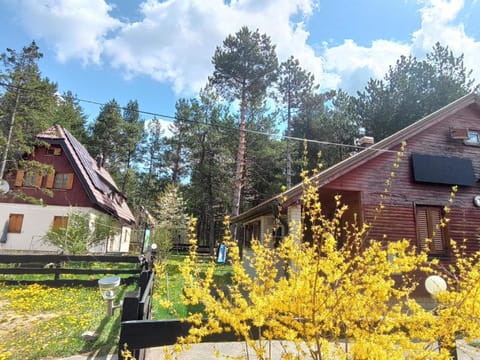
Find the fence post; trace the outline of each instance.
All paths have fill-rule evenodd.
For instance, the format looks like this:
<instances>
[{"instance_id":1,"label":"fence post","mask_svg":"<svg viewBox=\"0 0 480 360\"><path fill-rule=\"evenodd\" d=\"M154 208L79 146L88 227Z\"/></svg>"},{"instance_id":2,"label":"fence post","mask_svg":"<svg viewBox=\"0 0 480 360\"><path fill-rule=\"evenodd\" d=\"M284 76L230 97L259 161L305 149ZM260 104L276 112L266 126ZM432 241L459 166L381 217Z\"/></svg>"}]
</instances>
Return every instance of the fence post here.
<instances>
[{"instance_id":1,"label":"fence post","mask_svg":"<svg viewBox=\"0 0 480 360\"><path fill-rule=\"evenodd\" d=\"M133 291L131 292L127 292L124 297L120 321L122 322L132 320L137 320L139 317L139 304L140 296L139 291ZM128 343L124 332L121 327L118 349L118 359L120 360L122 359L121 352L123 349L124 343ZM138 360L138 351L131 350L134 357Z\"/></svg>"},{"instance_id":2,"label":"fence post","mask_svg":"<svg viewBox=\"0 0 480 360\"><path fill-rule=\"evenodd\" d=\"M124 297L121 316L121 322L126 321L133 320L137 320L139 316L139 291L133 291L131 292L127 292Z\"/></svg>"},{"instance_id":3,"label":"fence post","mask_svg":"<svg viewBox=\"0 0 480 360\"><path fill-rule=\"evenodd\" d=\"M56 281L60 279L60 272L56 272L54 276L54 280L56 280ZM61 267L61 261L59 261L55 263L55 267L56 269L60 269Z\"/></svg>"}]
</instances>

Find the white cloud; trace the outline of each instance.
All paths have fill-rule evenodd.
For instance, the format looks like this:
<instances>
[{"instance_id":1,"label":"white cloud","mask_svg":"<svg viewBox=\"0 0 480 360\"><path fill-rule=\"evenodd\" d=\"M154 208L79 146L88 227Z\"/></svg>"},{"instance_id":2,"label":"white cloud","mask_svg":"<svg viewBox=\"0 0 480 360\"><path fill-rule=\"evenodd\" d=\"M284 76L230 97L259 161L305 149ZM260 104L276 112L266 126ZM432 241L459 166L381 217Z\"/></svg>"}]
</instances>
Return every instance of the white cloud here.
<instances>
[{"instance_id":1,"label":"white cloud","mask_svg":"<svg viewBox=\"0 0 480 360\"><path fill-rule=\"evenodd\" d=\"M473 69L473 76L480 81L480 68L477 60L480 56L480 43L465 33L464 26L461 22L457 23L459 14L464 6L463 0L421 0L423 6L420 11L421 17L421 27L412 34L411 42L407 44L393 41L381 40L373 40L370 47L362 47L349 39L345 40L343 44L329 48L326 44L323 55L325 59L325 69L330 73L335 75L332 81L337 81L336 85L350 92L363 88L370 77L382 78L388 69L389 65L394 65L396 60L402 55L412 54L422 59L426 53L431 51L436 42L440 42L443 46L447 46L458 56L463 53L466 69Z\"/></svg>"},{"instance_id":2,"label":"white cloud","mask_svg":"<svg viewBox=\"0 0 480 360\"><path fill-rule=\"evenodd\" d=\"M410 46L391 41L381 40L377 40L373 41L371 47L364 47L360 46L350 39L346 39L342 45L326 48L324 54L326 62L326 69L331 72L338 74L337 80L338 80L337 86L351 92L362 88L371 77L382 78L390 66L402 55L408 55L410 51Z\"/></svg>"},{"instance_id":3,"label":"white cloud","mask_svg":"<svg viewBox=\"0 0 480 360\"><path fill-rule=\"evenodd\" d=\"M108 33L121 25L120 21L109 16L110 6L102 0L48 0L34 1L24 0L19 3L20 20L25 28L36 37L45 39L55 47L58 59L62 62L72 58L79 58L85 63L99 63L103 47L104 40Z\"/></svg>"},{"instance_id":4,"label":"white cloud","mask_svg":"<svg viewBox=\"0 0 480 360\"><path fill-rule=\"evenodd\" d=\"M139 6L140 19L135 22L123 23L111 15L112 6L104 0L22 0L18 8L23 25L33 36L43 38L56 49L59 60L80 59L85 63L97 63L104 62L121 71L126 77L147 76L172 87L177 94L185 96L195 94L204 86L213 69L211 61L216 46L220 45L226 36L235 33L244 25L269 35L276 46L280 62L292 55L299 59L303 67L313 73L324 89L341 87L351 92L363 88L370 77L381 78L402 54L407 55L411 53L421 56L431 49L436 41L449 46L457 55L464 53L467 67L475 69L476 78L480 79L480 70L476 62L480 55L480 43L466 34L463 24L455 22L464 5L463 0L421 0L421 27L412 33L411 42L407 44L383 39L372 40L371 46L361 46L348 38L339 46L322 45L321 54L308 44L310 34L306 26L309 17L318 7L318 0L232 0L227 3L223 0L147 0Z\"/></svg>"},{"instance_id":5,"label":"white cloud","mask_svg":"<svg viewBox=\"0 0 480 360\"><path fill-rule=\"evenodd\" d=\"M221 44L225 37L236 32L244 25L269 35L275 44L281 61L294 54L306 68L316 74L322 74L322 59L316 56L312 48L306 44L309 34L304 27L302 21L314 12L317 0L232 0L228 4L221 0L164 0L148 0L140 5L141 18L138 22L124 23L110 15L112 7L104 0L43 0L35 1L23 0L17 8L24 26L33 36L45 39L55 49L60 62L79 57L84 63L103 61L122 71L127 77L146 76L171 85L177 94L193 94L206 84L207 77L213 72L211 61L216 46ZM291 22L294 15L298 23Z\"/></svg>"},{"instance_id":6,"label":"white cloud","mask_svg":"<svg viewBox=\"0 0 480 360\"><path fill-rule=\"evenodd\" d=\"M308 34L301 24L290 24L290 18L297 13L301 18L311 14L314 7L314 0L238 0L225 4L223 0L168 0L164 2L150 0L140 6L143 16L141 21L127 25L113 38L106 42L106 51L115 67L126 70L129 76L142 75L150 76L159 81L171 83L176 93L195 93L206 84L207 77L212 73L213 67L211 62L216 46L220 45L227 35L235 33L244 25L268 34L276 45L280 58L286 59L290 54L294 54L313 71L321 72L321 59L317 58L311 48L306 45Z\"/></svg>"},{"instance_id":7,"label":"white cloud","mask_svg":"<svg viewBox=\"0 0 480 360\"><path fill-rule=\"evenodd\" d=\"M422 55L430 51L436 42L440 42L443 46L447 46L458 56L463 53L464 55L464 62L467 69L472 69L474 78L480 81L480 68L477 61L480 57L480 42L467 35L463 23L455 23L460 11L464 8L464 4L463 0L430 0L425 2L425 5L421 12L422 16L422 24L420 29L413 33L412 40L412 44L413 52L417 55Z\"/></svg>"}]
</instances>

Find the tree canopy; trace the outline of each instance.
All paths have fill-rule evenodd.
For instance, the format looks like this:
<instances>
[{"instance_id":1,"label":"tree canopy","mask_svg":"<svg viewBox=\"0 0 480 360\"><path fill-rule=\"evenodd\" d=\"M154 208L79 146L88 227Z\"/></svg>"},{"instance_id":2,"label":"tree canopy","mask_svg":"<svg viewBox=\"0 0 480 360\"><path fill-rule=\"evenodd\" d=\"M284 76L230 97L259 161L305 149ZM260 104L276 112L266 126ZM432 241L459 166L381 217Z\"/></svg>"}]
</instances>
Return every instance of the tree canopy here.
<instances>
[{"instance_id":1,"label":"tree canopy","mask_svg":"<svg viewBox=\"0 0 480 360\"><path fill-rule=\"evenodd\" d=\"M406 55L399 58L382 79L370 79L364 89L353 96L339 89L321 92L313 74L304 69L299 60L291 55L279 65L275 46L268 35L244 26L239 31L226 37L212 55L213 71L204 89L196 96L178 99L174 118L167 131L159 117L145 118L136 99L120 105L114 98L101 106L96 117L89 121L83 111L80 100L70 91L59 94L55 83L42 76L38 63L43 55L34 41L20 51L8 49L1 56L0 85L0 149L5 167L1 173L15 169L36 144L35 135L54 124L61 124L86 146L93 157L99 157L118 185L135 213L147 210L153 213L158 197L169 183L176 184L184 197L187 213L197 216L199 241L212 249L223 233L221 218L227 214L235 215L264 201L280 192L283 186L290 187L301 181L301 171L316 168L320 161L325 169L351 155L355 141L363 130L378 141L475 89L470 70L465 67L463 55L454 54L449 48L438 43L421 59ZM34 163L21 163L31 169L41 169Z\"/></svg>"},{"instance_id":2,"label":"tree canopy","mask_svg":"<svg viewBox=\"0 0 480 360\"><path fill-rule=\"evenodd\" d=\"M463 60L463 55L456 57L450 49L437 43L423 61L411 56L400 56L395 65L390 67L383 80L371 79L363 91L358 93L357 102L357 112L360 124L365 128L368 135L373 136L377 142L386 137L468 93L473 91L473 81L471 77L471 72L466 69Z\"/></svg>"}]
</instances>

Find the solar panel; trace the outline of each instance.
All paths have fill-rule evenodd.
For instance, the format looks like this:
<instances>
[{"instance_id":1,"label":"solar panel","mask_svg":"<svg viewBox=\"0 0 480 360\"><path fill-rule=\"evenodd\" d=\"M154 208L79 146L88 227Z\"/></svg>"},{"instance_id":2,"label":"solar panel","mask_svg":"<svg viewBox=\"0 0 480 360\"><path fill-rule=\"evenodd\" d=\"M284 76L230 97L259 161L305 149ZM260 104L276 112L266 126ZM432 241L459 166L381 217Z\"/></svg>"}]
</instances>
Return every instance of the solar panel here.
<instances>
[{"instance_id":1,"label":"solar panel","mask_svg":"<svg viewBox=\"0 0 480 360\"><path fill-rule=\"evenodd\" d=\"M454 185L472 186L476 183L476 179L474 175L472 161L471 159L453 157L437 156L424 154L412 153L412 161L414 180L417 182Z\"/></svg>"},{"instance_id":2,"label":"solar panel","mask_svg":"<svg viewBox=\"0 0 480 360\"><path fill-rule=\"evenodd\" d=\"M99 190L105 193L111 192L111 189L102 181L94 167L97 167L96 162L92 158L88 152L81 143L66 130L64 130L67 138L77 155L84 169L87 173L95 187Z\"/></svg>"}]
</instances>

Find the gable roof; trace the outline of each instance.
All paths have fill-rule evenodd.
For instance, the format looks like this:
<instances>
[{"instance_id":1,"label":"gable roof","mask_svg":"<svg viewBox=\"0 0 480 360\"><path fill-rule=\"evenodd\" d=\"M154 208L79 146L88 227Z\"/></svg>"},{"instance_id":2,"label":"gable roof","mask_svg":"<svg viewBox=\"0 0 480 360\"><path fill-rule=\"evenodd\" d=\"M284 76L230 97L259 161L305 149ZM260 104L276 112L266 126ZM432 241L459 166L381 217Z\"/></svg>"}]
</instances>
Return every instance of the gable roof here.
<instances>
[{"instance_id":1,"label":"gable roof","mask_svg":"<svg viewBox=\"0 0 480 360\"><path fill-rule=\"evenodd\" d=\"M326 169L313 176L312 179L321 187L325 185L387 151L391 151L392 148L398 146L404 141L438 123L447 117L461 109L473 104L480 107L480 97L475 93L471 93L466 95L410 125L348 158ZM289 204L300 198L303 191L303 183L300 183L278 195L230 219L232 223L237 223L248 220L266 213L282 199L287 199L284 203Z\"/></svg>"},{"instance_id":2,"label":"gable roof","mask_svg":"<svg viewBox=\"0 0 480 360\"><path fill-rule=\"evenodd\" d=\"M54 125L41 133L37 134L37 138L51 144L57 144L61 146L86 191L91 202L102 210L127 223L135 223L135 219L125 200L127 199L120 191L108 172L103 167L99 167L96 162L90 155L83 145L70 133L64 128L58 125Z\"/></svg>"}]
</instances>

